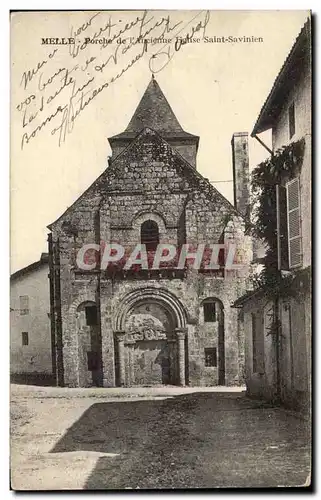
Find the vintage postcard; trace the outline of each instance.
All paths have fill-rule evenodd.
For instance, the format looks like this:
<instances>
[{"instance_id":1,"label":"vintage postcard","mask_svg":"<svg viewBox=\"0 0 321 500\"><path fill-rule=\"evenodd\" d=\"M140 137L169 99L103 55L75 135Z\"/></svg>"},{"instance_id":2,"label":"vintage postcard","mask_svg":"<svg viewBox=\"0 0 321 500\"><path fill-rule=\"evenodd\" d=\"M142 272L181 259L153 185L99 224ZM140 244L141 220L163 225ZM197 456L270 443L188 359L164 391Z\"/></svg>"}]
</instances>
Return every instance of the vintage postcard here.
<instances>
[{"instance_id":1,"label":"vintage postcard","mask_svg":"<svg viewBox=\"0 0 321 500\"><path fill-rule=\"evenodd\" d=\"M108 11L11 11L11 275L10 279L11 483L12 490L92 490L311 487L311 93L312 77L311 48L312 18L310 10L265 11L112 10Z\"/></svg>"}]
</instances>

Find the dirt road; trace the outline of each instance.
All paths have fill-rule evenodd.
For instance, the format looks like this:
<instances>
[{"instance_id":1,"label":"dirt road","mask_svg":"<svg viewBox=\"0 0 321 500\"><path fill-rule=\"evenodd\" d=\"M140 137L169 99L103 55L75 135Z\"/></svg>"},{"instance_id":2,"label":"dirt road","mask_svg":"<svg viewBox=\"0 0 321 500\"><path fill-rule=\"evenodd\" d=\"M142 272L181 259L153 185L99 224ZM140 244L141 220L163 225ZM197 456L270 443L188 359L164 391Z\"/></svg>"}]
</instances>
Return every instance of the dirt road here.
<instances>
[{"instance_id":1,"label":"dirt road","mask_svg":"<svg viewBox=\"0 0 321 500\"><path fill-rule=\"evenodd\" d=\"M246 398L239 390L222 389L223 392L187 388L123 389L81 389L39 388L27 386L12 386L11 421L11 485L15 490L108 489L185 488L293 486L304 485L309 473L309 448L306 422L279 408Z\"/></svg>"}]
</instances>

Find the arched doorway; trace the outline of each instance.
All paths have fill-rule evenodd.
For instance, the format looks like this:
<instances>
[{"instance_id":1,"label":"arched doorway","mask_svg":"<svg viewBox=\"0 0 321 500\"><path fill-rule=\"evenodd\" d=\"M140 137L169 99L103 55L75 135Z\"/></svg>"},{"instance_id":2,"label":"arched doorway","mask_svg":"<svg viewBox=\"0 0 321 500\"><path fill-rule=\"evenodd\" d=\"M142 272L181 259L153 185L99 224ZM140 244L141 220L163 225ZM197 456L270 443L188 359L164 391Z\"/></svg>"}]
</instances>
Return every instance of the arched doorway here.
<instances>
[{"instance_id":1,"label":"arched doorway","mask_svg":"<svg viewBox=\"0 0 321 500\"><path fill-rule=\"evenodd\" d=\"M215 297L208 297L202 301L200 321L204 328L204 334L209 337L207 343L205 350L205 367L208 367L214 370L213 377L218 385L225 385L225 340L224 317L224 307L222 301Z\"/></svg>"},{"instance_id":2,"label":"arched doorway","mask_svg":"<svg viewBox=\"0 0 321 500\"><path fill-rule=\"evenodd\" d=\"M149 300L136 303L128 312L125 323L125 331L127 332L128 380L128 385L146 385L175 384L177 376L176 371L176 353L175 324L170 312L166 310L162 304L156 301Z\"/></svg>"},{"instance_id":3,"label":"arched doorway","mask_svg":"<svg viewBox=\"0 0 321 500\"><path fill-rule=\"evenodd\" d=\"M117 385L134 386L175 385L185 385L185 370L186 362L185 345L187 341L185 323L185 313L180 305L173 296L159 290L146 290L136 291L125 298L120 308L116 324L115 336L116 340L115 345L116 375Z\"/></svg>"},{"instance_id":4,"label":"arched doorway","mask_svg":"<svg viewBox=\"0 0 321 500\"><path fill-rule=\"evenodd\" d=\"M79 385L83 387L98 386L102 386L102 367L101 344L101 340L98 310L96 303L92 301L85 301L78 306L77 311L77 323L78 345L79 367Z\"/></svg>"}]
</instances>

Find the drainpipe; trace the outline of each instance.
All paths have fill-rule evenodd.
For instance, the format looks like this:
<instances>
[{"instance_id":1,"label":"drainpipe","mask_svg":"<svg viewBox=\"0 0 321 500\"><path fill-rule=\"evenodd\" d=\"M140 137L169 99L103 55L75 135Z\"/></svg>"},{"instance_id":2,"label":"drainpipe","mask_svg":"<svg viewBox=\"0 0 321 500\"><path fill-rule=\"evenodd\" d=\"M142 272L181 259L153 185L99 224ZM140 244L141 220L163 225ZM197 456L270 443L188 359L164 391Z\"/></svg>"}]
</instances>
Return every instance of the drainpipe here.
<instances>
[{"instance_id":1,"label":"drainpipe","mask_svg":"<svg viewBox=\"0 0 321 500\"><path fill-rule=\"evenodd\" d=\"M278 403L281 398L281 387L280 364L280 348L281 326L280 301L279 294L275 300L275 316L277 328L276 329L276 391ZM278 272L281 273L281 252L280 229L280 216L279 193L279 186L277 183L276 188L276 194L277 228L277 264Z\"/></svg>"},{"instance_id":2,"label":"drainpipe","mask_svg":"<svg viewBox=\"0 0 321 500\"><path fill-rule=\"evenodd\" d=\"M54 377L55 383L58 386L57 366L57 362L56 358L57 354L56 349L56 335L55 312L55 291L54 284L55 286L54 277L54 271L53 252L52 233L48 233L48 237L49 263L49 279L50 301L50 314L51 336L51 345L52 367L52 373Z\"/></svg>"},{"instance_id":3,"label":"drainpipe","mask_svg":"<svg viewBox=\"0 0 321 500\"><path fill-rule=\"evenodd\" d=\"M276 391L277 401L279 402L281 398L281 388L280 365L280 349L281 327L281 323L280 304L279 295L275 300L275 310L276 332ZM280 221L279 198L279 185L276 185L276 195L277 229L277 267L279 272L281 272L281 256L280 233ZM268 151L272 158L274 154L272 150L255 134L251 135Z\"/></svg>"}]
</instances>

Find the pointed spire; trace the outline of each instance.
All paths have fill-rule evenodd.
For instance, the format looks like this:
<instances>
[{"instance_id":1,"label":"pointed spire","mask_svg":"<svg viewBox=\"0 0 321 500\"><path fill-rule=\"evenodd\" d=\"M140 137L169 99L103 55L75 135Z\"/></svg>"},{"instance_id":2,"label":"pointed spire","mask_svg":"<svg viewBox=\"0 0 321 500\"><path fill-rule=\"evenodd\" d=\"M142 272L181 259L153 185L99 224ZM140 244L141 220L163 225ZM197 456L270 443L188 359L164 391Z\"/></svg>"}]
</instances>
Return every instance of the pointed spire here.
<instances>
[{"instance_id":1,"label":"pointed spire","mask_svg":"<svg viewBox=\"0 0 321 500\"><path fill-rule=\"evenodd\" d=\"M131 120L125 131L126 132L140 132L145 126L160 132L182 132L183 130L155 78L153 73L152 77L148 86L140 102L137 107Z\"/></svg>"}]
</instances>

